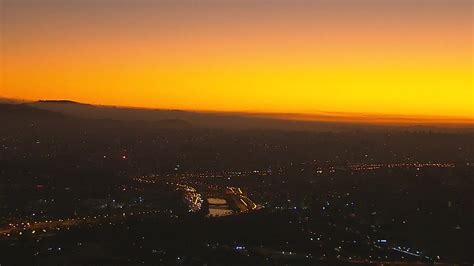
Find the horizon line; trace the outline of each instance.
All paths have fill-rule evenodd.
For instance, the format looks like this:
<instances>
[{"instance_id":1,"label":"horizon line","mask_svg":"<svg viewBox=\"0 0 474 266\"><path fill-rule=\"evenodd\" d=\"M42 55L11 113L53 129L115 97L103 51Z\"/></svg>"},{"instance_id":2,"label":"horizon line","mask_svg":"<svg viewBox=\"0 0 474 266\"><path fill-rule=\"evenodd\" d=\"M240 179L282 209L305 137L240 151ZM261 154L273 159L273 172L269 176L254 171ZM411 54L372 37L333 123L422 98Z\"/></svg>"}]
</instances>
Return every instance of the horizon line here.
<instances>
[{"instance_id":1,"label":"horizon line","mask_svg":"<svg viewBox=\"0 0 474 266\"><path fill-rule=\"evenodd\" d=\"M116 108L135 109L163 111L175 111L201 113L227 114L242 115L252 117L256 117L291 121L314 122L336 122L350 124L349 123L375 125L396 125L400 126L415 125L447 126L452 127L474 126L474 117L447 116L445 115L422 115L400 114L367 113L349 112L320 111L308 112L289 112L250 110L222 110L174 108L155 107L145 106L120 105L93 103L88 103L64 98L52 99L24 99L4 97L0 96L0 101L10 101L16 103L53 102L65 102L109 108Z\"/></svg>"}]
</instances>

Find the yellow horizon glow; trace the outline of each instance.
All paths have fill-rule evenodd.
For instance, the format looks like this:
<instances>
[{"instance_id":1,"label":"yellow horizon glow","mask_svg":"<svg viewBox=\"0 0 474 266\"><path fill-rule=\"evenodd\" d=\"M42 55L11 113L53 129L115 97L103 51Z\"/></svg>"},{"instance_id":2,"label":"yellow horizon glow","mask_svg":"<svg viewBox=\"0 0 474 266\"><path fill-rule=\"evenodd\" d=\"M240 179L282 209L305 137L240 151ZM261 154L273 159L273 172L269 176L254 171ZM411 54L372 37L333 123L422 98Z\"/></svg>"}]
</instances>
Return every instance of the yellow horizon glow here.
<instances>
[{"instance_id":1,"label":"yellow horizon glow","mask_svg":"<svg viewBox=\"0 0 474 266\"><path fill-rule=\"evenodd\" d=\"M246 21L226 7L197 14L187 9L179 10L162 18L148 16L144 19L118 12L107 21L97 25L79 18L54 17L46 19L32 16L27 11L19 10L30 16L31 21L18 23L13 15L11 19L14 30L3 29L2 54L2 78L0 96L11 98L34 99L65 99L94 104L189 110L310 114L325 112L410 117L431 120L474 121L472 17L463 13L444 14L442 9L427 14L415 12L401 15L403 19L393 21L399 14L377 15L369 19L358 10L346 9L344 15L315 17L310 11L288 14L279 9L259 18L249 11L244 12ZM53 22L64 22L64 27L54 28ZM158 29L155 25L167 25Z\"/></svg>"}]
</instances>

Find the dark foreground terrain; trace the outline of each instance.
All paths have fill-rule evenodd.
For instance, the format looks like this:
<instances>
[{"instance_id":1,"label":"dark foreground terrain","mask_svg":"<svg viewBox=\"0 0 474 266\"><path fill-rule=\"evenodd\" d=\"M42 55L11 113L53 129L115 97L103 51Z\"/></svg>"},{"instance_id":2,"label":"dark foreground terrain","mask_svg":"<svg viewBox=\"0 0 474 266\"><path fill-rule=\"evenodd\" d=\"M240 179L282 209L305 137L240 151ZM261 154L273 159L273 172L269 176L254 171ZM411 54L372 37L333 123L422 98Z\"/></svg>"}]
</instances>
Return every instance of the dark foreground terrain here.
<instances>
[{"instance_id":1,"label":"dark foreground terrain","mask_svg":"<svg viewBox=\"0 0 474 266\"><path fill-rule=\"evenodd\" d=\"M26 105L2 104L0 108L0 252L0 265L320 265L436 264L447 265L473 265L474 134L468 130L440 130L429 128L371 128L367 130L345 125L337 130L308 131L265 129L232 129L198 126L191 121L171 117L152 121L144 121L98 118L92 119Z\"/></svg>"}]
</instances>

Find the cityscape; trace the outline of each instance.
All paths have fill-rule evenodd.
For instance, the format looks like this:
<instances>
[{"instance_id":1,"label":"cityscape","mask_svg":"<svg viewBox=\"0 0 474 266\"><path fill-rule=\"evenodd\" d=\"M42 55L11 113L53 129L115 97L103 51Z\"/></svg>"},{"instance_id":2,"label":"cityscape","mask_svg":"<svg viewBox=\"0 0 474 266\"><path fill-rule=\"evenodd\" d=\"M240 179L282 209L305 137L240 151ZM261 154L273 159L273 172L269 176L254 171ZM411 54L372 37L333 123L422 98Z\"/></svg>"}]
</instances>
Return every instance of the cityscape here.
<instances>
[{"instance_id":1,"label":"cityscape","mask_svg":"<svg viewBox=\"0 0 474 266\"><path fill-rule=\"evenodd\" d=\"M474 266L474 167L473 0L0 0L0 266L319 266Z\"/></svg>"},{"instance_id":2,"label":"cityscape","mask_svg":"<svg viewBox=\"0 0 474 266\"><path fill-rule=\"evenodd\" d=\"M0 198L1 206L0 243L2 252L1 265L141 264L158 265L365 265L407 264L466 265L472 263L472 207L474 158L473 133L470 129L442 131L405 128L397 131L383 127L378 129L331 132L256 130L230 130L214 128L185 128L165 126L160 123L140 123L78 118L62 115L26 104L3 104L1 116L3 127L0 138Z\"/></svg>"}]
</instances>

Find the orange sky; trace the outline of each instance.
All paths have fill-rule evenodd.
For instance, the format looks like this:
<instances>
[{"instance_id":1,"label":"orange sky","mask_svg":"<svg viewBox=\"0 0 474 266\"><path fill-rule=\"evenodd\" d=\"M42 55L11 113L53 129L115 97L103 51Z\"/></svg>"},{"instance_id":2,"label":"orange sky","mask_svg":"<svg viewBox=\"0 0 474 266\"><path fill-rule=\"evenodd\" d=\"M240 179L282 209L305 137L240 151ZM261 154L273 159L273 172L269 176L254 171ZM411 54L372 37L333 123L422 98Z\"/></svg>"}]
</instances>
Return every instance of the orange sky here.
<instances>
[{"instance_id":1,"label":"orange sky","mask_svg":"<svg viewBox=\"0 0 474 266\"><path fill-rule=\"evenodd\" d=\"M474 119L473 72L473 21L471 2L463 0L334 0L296 1L207 0L145 1L75 0L61 1L5 0L1 9L1 70L0 97L27 99L69 99L88 103L178 109L296 113L335 112Z\"/></svg>"}]
</instances>

